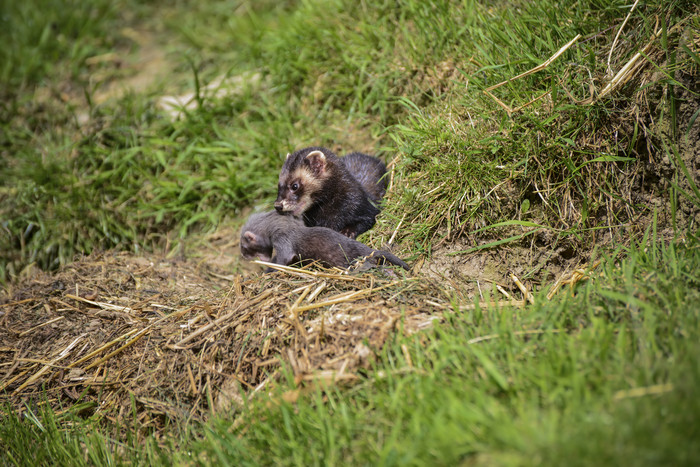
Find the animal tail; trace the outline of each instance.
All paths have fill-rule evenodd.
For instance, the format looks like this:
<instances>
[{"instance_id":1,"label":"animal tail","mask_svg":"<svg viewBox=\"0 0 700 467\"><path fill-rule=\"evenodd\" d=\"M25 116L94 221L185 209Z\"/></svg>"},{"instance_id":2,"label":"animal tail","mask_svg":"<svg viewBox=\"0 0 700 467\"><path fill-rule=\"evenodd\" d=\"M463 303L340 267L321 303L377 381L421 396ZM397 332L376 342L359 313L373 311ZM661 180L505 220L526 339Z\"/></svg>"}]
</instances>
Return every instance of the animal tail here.
<instances>
[{"instance_id":1,"label":"animal tail","mask_svg":"<svg viewBox=\"0 0 700 467\"><path fill-rule=\"evenodd\" d=\"M399 258L391 253L384 251L376 251L375 257L384 259L385 261L397 266L404 268L406 270L410 271L409 265Z\"/></svg>"}]
</instances>

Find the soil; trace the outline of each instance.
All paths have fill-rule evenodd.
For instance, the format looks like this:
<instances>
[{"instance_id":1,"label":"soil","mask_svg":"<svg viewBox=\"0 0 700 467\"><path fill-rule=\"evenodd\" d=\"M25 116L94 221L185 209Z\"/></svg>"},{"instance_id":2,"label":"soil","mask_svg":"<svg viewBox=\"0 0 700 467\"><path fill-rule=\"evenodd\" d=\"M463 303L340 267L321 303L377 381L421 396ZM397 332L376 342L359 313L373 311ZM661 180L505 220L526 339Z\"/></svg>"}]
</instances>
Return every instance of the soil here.
<instances>
[{"instance_id":1,"label":"soil","mask_svg":"<svg viewBox=\"0 0 700 467\"><path fill-rule=\"evenodd\" d=\"M513 246L464 254L454 255L457 252L469 250L473 245L458 239L452 243L437 249L423 267L421 273L431 277L452 283L460 290L465 300L481 299L496 296L500 299L522 298L520 290L510 275L519 279L530 292L549 289L554 286L558 279L570 275L575 270L586 266L590 259L587 254L575 254L566 247L553 248L549 245L538 247L534 245L522 246Z\"/></svg>"},{"instance_id":2,"label":"soil","mask_svg":"<svg viewBox=\"0 0 700 467\"><path fill-rule=\"evenodd\" d=\"M91 62L95 63L102 62L108 62L121 71L122 77L118 79L108 79L103 86L99 87L92 96L93 101L99 104L111 99L118 98L128 93L145 92L156 84L163 81L174 67L168 58L163 46L159 41L157 35L145 28L126 28L120 32L132 41L134 45L131 50L116 54L112 53L91 58ZM113 72L112 68L105 71L109 77ZM99 81L100 77L96 75L95 80Z\"/></svg>"}]
</instances>

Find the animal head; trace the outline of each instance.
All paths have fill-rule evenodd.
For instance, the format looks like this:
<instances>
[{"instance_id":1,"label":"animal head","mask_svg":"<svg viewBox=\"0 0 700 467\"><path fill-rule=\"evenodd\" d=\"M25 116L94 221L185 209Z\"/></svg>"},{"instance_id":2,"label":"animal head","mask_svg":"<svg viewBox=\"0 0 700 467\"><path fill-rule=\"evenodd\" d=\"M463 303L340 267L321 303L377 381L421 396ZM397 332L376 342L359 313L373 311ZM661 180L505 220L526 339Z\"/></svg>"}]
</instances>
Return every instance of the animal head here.
<instances>
[{"instance_id":1,"label":"animal head","mask_svg":"<svg viewBox=\"0 0 700 467\"><path fill-rule=\"evenodd\" d=\"M263 261L270 262L272 258L272 247L267 247L261 236L257 235L251 231L246 231L242 233L240 246L241 254L245 259L250 260L258 259Z\"/></svg>"},{"instance_id":2,"label":"animal head","mask_svg":"<svg viewBox=\"0 0 700 467\"><path fill-rule=\"evenodd\" d=\"M273 246L269 234L266 233L267 223L267 219L266 215L254 214L245 225L241 233L240 244L241 255L246 259L250 260L257 259L268 262L271 261L273 253Z\"/></svg>"},{"instance_id":3,"label":"animal head","mask_svg":"<svg viewBox=\"0 0 700 467\"><path fill-rule=\"evenodd\" d=\"M292 155L288 154L279 177L278 190L278 196L275 202L275 209L280 213L290 213L295 216L300 216L313 205L318 192L322 187L324 181L329 175L328 157L325 152L331 153L321 148L308 148L296 152Z\"/></svg>"}]
</instances>

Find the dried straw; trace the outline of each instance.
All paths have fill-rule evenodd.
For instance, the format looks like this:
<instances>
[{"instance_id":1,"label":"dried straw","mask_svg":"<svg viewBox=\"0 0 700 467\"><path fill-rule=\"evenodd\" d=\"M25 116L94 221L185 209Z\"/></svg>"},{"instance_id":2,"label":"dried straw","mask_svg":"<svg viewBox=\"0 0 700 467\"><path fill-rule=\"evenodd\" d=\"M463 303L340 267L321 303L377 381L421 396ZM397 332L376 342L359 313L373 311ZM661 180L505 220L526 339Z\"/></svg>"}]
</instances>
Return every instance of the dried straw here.
<instances>
[{"instance_id":1,"label":"dried straw","mask_svg":"<svg viewBox=\"0 0 700 467\"><path fill-rule=\"evenodd\" d=\"M429 326L434 320L431 314L440 310L421 299L441 286L427 280L397 279L381 274L312 268L298 268L266 264L280 271L275 274L260 274L248 279L200 264L97 253L53 274L41 274L15 287L23 294L9 297L1 306L4 314L0 329L0 398L14 406L19 413L25 410L29 401L44 400L56 410L64 410L80 399L82 411L115 423L136 408L140 425L147 429L164 427L168 419L202 420L233 403L240 403L276 383L282 365L289 365L299 384L346 384L357 380L356 368L370 363L373 351L357 352L358 348L380 349L393 332L416 332ZM401 302L403 315L392 310L397 299ZM405 319L403 326L396 327L398 319ZM232 391L232 384L243 392Z\"/></svg>"}]
</instances>

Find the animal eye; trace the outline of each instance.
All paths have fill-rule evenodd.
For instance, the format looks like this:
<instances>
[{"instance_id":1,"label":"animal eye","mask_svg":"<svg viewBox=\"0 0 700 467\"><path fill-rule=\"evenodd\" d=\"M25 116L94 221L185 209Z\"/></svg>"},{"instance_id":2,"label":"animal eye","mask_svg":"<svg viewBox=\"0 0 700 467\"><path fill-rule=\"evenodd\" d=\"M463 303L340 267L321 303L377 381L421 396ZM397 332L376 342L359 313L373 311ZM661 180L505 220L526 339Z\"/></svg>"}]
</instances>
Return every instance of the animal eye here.
<instances>
[{"instance_id":1,"label":"animal eye","mask_svg":"<svg viewBox=\"0 0 700 467\"><path fill-rule=\"evenodd\" d=\"M296 183L292 183L291 188L292 191L297 191L299 188L299 184L295 182Z\"/></svg>"}]
</instances>

